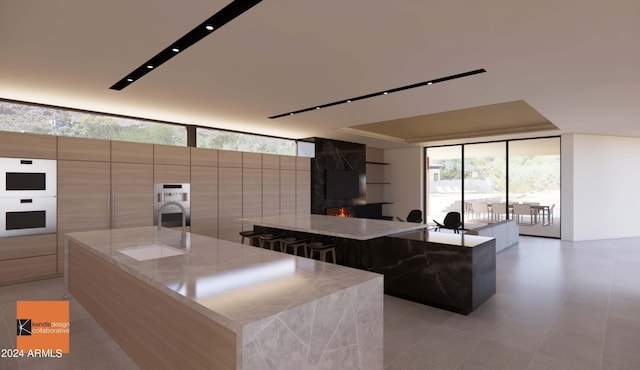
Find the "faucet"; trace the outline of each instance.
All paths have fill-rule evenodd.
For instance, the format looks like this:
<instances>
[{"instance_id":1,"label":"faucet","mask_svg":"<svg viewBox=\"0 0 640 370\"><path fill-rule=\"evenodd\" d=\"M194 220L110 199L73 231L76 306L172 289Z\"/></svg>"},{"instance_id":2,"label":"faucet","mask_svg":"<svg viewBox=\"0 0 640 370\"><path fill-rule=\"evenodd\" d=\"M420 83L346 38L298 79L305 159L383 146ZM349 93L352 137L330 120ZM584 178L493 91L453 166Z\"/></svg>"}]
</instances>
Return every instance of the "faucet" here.
<instances>
[{"instance_id":1,"label":"faucet","mask_svg":"<svg viewBox=\"0 0 640 370\"><path fill-rule=\"evenodd\" d=\"M182 234L180 242L182 247L185 248L187 247L186 226L186 210L183 205L174 201L170 201L165 203L158 209L157 214L158 224L157 222L158 230L162 229L161 228L162 218L162 214L161 212L164 207L171 205L176 205L181 209L182 213Z\"/></svg>"}]
</instances>

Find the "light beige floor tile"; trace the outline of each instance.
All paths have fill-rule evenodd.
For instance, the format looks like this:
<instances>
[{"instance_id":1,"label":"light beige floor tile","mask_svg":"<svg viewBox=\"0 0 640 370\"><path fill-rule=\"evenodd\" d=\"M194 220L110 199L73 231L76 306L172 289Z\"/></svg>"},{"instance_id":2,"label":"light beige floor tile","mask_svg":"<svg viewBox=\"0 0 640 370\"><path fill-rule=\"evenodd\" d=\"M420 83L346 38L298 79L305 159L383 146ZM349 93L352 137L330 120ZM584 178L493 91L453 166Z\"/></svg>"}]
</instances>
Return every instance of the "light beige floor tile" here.
<instances>
[{"instance_id":1,"label":"light beige floor tile","mask_svg":"<svg viewBox=\"0 0 640 370\"><path fill-rule=\"evenodd\" d=\"M545 337L551 325L541 324L535 321L519 319L506 319L494 326L485 339L490 340L514 347L529 351L537 351Z\"/></svg>"},{"instance_id":2,"label":"light beige floor tile","mask_svg":"<svg viewBox=\"0 0 640 370\"><path fill-rule=\"evenodd\" d=\"M640 363L640 322L631 320L622 319L614 317L608 317L607 324L604 347L604 356L608 358L617 358L634 363Z\"/></svg>"},{"instance_id":3,"label":"light beige floor tile","mask_svg":"<svg viewBox=\"0 0 640 370\"><path fill-rule=\"evenodd\" d=\"M552 327L547 335L540 348L539 353L549 356L564 360L569 363L581 366L585 369L598 369L601 363L603 347L603 335L583 333Z\"/></svg>"},{"instance_id":4,"label":"light beige floor tile","mask_svg":"<svg viewBox=\"0 0 640 370\"><path fill-rule=\"evenodd\" d=\"M427 369L456 369L476 347L480 342L480 338L475 337L464 332L441 325L421 340L403 355L412 358L418 358L424 363Z\"/></svg>"},{"instance_id":5,"label":"light beige floor tile","mask_svg":"<svg viewBox=\"0 0 640 370\"><path fill-rule=\"evenodd\" d=\"M528 351L510 346L490 340L483 340L457 369L464 370L508 370L527 369L534 354L533 351Z\"/></svg>"},{"instance_id":6,"label":"light beige floor tile","mask_svg":"<svg viewBox=\"0 0 640 370\"><path fill-rule=\"evenodd\" d=\"M584 365L570 362L565 359L561 359L545 355L538 353L533 358L530 363L528 370L585 370Z\"/></svg>"}]
</instances>

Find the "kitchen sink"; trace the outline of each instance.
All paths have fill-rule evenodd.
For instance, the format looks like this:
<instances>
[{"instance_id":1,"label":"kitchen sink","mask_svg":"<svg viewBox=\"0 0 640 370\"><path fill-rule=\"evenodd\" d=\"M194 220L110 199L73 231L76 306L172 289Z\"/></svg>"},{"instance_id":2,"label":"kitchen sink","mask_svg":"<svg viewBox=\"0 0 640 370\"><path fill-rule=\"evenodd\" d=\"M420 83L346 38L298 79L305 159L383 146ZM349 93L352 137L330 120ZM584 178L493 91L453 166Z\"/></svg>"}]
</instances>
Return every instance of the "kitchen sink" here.
<instances>
[{"instance_id":1,"label":"kitchen sink","mask_svg":"<svg viewBox=\"0 0 640 370\"><path fill-rule=\"evenodd\" d=\"M130 257L138 261L142 261L162 258L185 254L188 252L186 250L177 248L161 243L153 243L151 244L143 245L119 249L117 251Z\"/></svg>"}]
</instances>

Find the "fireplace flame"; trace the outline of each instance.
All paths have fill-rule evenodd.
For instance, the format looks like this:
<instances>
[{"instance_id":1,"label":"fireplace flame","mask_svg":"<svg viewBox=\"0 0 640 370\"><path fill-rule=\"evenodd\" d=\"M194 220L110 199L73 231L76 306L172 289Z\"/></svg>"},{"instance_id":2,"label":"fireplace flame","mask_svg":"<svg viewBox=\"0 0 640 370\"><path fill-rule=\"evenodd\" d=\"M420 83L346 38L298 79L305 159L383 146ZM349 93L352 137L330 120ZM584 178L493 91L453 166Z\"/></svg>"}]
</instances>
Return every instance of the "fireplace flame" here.
<instances>
[{"instance_id":1,"label":"fireplace flame","mask_svg":"<svg viewBox=\"0 0 640 370\"><path fill-rule=\"evenodd\" d=\"M345 210L345 209L341 207L339 211L336 215L338 217L343 217L348 218L353 217L353 215Z\"/></svg>"}]
</instances>

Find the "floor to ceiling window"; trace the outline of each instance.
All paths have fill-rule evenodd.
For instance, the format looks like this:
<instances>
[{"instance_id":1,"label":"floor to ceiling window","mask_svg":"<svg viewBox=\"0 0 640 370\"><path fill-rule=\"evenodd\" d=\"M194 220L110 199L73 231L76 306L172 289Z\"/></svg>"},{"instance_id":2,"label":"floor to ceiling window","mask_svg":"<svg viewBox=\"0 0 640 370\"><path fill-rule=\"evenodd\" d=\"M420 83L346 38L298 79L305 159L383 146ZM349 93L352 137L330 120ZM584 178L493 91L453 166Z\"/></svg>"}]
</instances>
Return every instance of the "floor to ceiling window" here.
<instances>
[{"instance_id":1,"label":"floor to ceiling window","mask_svg":"<svg viewBox=\"0 0 640 370\"><path fill-rule=\"evenodd\" d=\"M429 178L425 183L427 188L428 200L426 210L427 217L425 218L429 223L433 220L442 221L448 212L462 212L462 146L458 145L456 146L450 146L429 148L426 162L427 168L425 172Z\"/></svg>"},{"instance_id":2,"label":"floor to ceiling window","mask_svg":"<svg viewBox=\"0 0 640 370\"><path fill-rule=\"evenodd\" d=\"M560 238L560 137L534 139L502 141L426 148L426 203L427 220L442 220L448 212L456 211L462 214L465 228L470 229L490 223L511 219L518 222L520 234Z\"/></svg>"},{"instance_id":3,"label":"floor to ceiling window","mask_svg":"<svg viewBox=\"0 0 640 370\"><path fill-rule=\"evenodd\" d=\"M506 204L507 200L506 185L506 142L493 142L487 143L464 145L464 202L465 206L464 218L467 228L471 228L473 223L484 223L500 221L508 217Z\"/></svg>"},{"instance_id":4,"label":"floor to ceiling window","mask_svg":"<svg viewBox=\"0 0 640 370\"><path fill-rule=\"evenodd\" d=\"M520 234L529 235L555 237L560 237L560 137L551 138L509 141L509 200L514 204L512 214L514 219L518 221Z\"/></svg>"}]
</instances>

